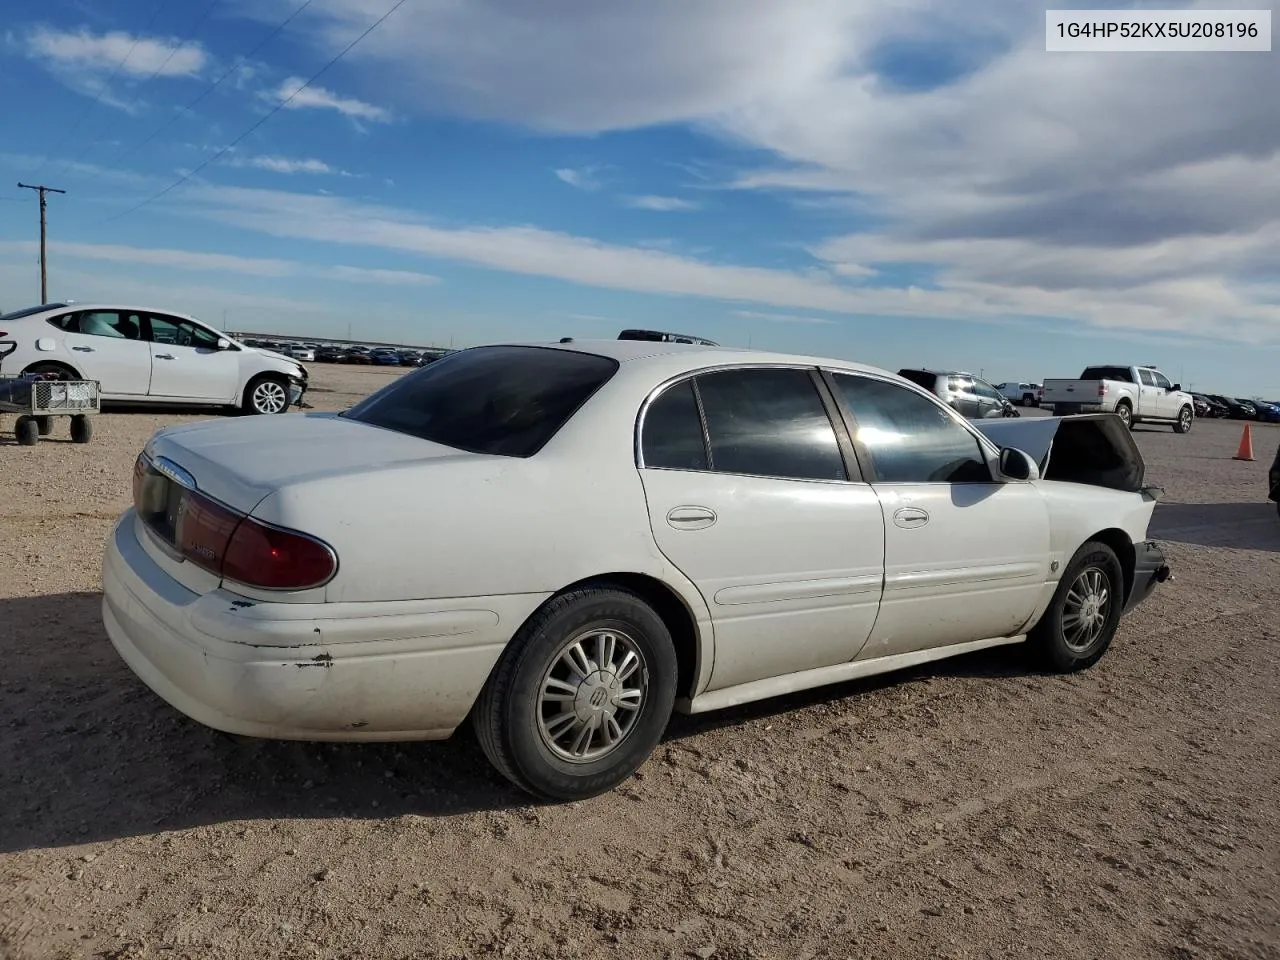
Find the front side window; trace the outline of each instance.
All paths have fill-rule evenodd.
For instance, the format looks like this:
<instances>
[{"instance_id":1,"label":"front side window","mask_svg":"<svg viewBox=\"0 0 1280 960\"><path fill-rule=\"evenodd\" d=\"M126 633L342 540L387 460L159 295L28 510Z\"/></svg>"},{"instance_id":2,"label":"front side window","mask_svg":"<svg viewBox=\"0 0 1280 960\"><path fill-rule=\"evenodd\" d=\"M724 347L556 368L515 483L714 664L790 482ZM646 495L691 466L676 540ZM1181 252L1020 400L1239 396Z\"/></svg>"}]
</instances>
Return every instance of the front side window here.
<instances>
[{"instance_id":1,"label":"front side window","mask_svg":"<svg viewBox=\"0 0 1280 960\"><path fill-rule=\"evenodd\" d=\"M871 456L878 481L886 483L991 482L991 473L977 438L952 418L946 410L928 398L899 385L862 376L836 373L832 377L857 422L856 437Z\"/></svg>"},{"instance_id":2,"label":"front side window","mask_svg":"<svg viewBox=\"0 0 1280 960\"><path fill-rule=\"evenodd\" d=\"M1153 372L1152 376L1157 387L1167 390L1172 390L1172 382L1165 376L1158 372Z\"/></svg>"},{"instance_id":3,"label":"front side window","mask_svg":"<svg viewBox=\"0 0 1280 960\"><path fill-rule=\"evenodd\" d=\"M538 452L618 369L618 361L597 355L556 348L512 346L490 346L458 351L399 379L344 412L341 416L473 453L527 458Z\"/></svg>"},{"instance_id":4,"label":"front side window","mask_svg":"<svg viewBox=\"0 0 1280 960\"><path fill-rule=\"evenodd\" d=\"M699 411L691 380L686 380L667 389L652 402L645 413L641 442L644 466L651 468L704 470L709 467Z\"/></svg>"},{"instance_id":5,"label":"front side window","mask_svg":"<svg viewBox=\"0 0 1280 960\"><path fill-rule=\"evenodd\" d=\"M834 429L811 375L807 370L757 368L721 371L698 376L696 382L709 433L711 470L724 473L807 480L846 480L847 475Z\"/></svg>"},{"instance_id":6,"label":"front side window","mask_svg":"<svg viewBox=\"0 0 1280 960\"><path fill-rule=\"evenodd\" d=\"M158 343L212 350L216 350L219 337L204 327L189 320L154 314L150 316L151 341Z\"/></svg>"}]
</instances>

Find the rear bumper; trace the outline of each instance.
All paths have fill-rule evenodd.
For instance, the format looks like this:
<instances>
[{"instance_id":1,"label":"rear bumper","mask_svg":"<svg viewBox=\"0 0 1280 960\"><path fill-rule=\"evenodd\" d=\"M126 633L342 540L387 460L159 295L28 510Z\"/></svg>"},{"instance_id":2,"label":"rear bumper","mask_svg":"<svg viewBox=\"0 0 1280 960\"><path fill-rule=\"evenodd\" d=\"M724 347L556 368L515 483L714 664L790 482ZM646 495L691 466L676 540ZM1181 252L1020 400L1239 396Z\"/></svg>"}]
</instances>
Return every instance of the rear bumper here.
<instances>
[{"instance_id":1,"label":"rear bumper","mask_svg":"<svg viewBox=\"0 0 1280 960\"><path fill-rule=\"evenodd\" d=\"M1146 541L1137 545L1132 589L1123 612L1127 614L1149 597L1157 584L1173 579L1173 574L1161 549L1155 541Z\"/></svg>"},{"instance_id":2,"label":"rear bumper","mask_svg":"<svg viewBox=\"0 0 1280 960\"><path fill-rule=\"evenodd\" d=\"M137 676L172 707L203 725L234 734L277 739L333 741L443 739L464 719L521 616L542 598L528 596L389 603L262 603L219 589L200 595L189 590L163 570L138 543L131 509L112 531L103 560L103 621L112 645Z\"/></svg>"}]
</instances>

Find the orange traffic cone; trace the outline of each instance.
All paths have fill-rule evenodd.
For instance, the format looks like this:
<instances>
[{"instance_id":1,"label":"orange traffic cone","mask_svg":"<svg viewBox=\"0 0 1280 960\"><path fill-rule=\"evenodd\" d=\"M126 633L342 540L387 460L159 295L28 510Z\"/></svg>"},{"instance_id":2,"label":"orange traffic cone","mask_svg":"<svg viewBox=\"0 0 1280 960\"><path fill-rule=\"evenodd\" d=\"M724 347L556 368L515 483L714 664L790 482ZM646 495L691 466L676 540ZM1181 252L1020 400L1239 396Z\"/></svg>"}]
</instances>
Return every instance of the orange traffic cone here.
<instances>
[{"instance_id":1,"label":"orange traffic cone","mask_svg":"<svg viewBox=\"0 0 1280 960\"><path fill-rule=\"evenodd\" d=\"M1244 461L1255 461L1251 435L1251 425L1246 423L1244 427L1242 436L1237 454L1232 459Z\"/></svg>"}]
</instances>

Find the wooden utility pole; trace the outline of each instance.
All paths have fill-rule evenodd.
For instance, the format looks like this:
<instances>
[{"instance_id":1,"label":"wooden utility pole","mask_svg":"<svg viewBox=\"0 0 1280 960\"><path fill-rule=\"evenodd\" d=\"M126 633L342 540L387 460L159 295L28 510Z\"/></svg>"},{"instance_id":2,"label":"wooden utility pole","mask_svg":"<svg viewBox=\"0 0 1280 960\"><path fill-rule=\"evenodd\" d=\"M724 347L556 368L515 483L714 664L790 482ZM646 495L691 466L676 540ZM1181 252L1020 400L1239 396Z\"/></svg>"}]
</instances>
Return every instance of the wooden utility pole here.
<instances>
[{"instance_id":1,"label":"wooden utility pole","mask_svg":"<svg viewBox=\"0 0 1280 960\"><path fill-rule=\"evenodd\" d=\"M40 249L41 304L49 303L47 289L47 261L46 257L47 249L47 225L46 210L47 206L46 193L66 194L65 190L50 187L43 185L29 185L18 182L18 187L37 191L39 195Z\"/></svg>"}]
</instances>

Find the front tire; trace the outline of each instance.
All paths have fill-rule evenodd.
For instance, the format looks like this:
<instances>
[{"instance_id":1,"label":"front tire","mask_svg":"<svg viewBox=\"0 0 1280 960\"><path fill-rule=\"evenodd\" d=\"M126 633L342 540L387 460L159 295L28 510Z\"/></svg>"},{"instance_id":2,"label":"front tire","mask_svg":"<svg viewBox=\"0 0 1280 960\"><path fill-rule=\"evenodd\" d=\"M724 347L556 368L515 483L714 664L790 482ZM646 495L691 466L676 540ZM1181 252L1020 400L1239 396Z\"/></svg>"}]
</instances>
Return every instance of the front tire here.
<instances>
[{"instance_id":1,"label":"front tire","mask_svg":"<svg viewBox=\"0 0 1280 960\"><path fill-rule=\"evenodd\" d=\"M1061 579L1048 609L1029 635L1028 640L1036 657L1044 667L1054 672L1067 673L1086 669L1098 661L1109 647L1119 624L1125 602L1123 573L1119 560L1110 546L1097 541L1089 541L1080 548Z\"/></svg>"},{"instance_id":2,"label":"front tire","mask_svg":"<svg viewBox=\"0 0 1280 960\"><path fill-rule=\"evenodd\" d=\"M289 405L288 395L289 387L287 380L282 376L267 374L253 379L246 388L242 408L244 413L254 415L270 415L286 413Z\"/></svg>"},{"instance_id":3,"label":"front tire","mask_svg":"<svg viewBox=\"0 0 1280 960\"><path fill-rule=\"evenodd\" d=\"M16 419L14 427L14 434L18 445L31 446L37 445L40 434L37 419L31 416L21 416Z\"/></svg>"},{"instance_id":4,"label":"front tire","mask_svg":"<svg viewBox=\"0 0 1280 960\"><path fill-rule=\"evenodd\" d=\"M580 800L606 792L633 774L645 762L662 737L673 708L678 671L673 641L665 623L643 599L628 590L602 586L577 589L550 600L513 638L495 668L473 710L473 724L482 749L493 766L512 783L537 797L564 801Z\"/></svg>"},{"instance_id":5,"label":"front tire","mask_svg":"<svg viewBox=\"0 0 1280 960\"><path fill-rule=\"evenodd\" d=\"M1180 411L1178 420L1173 427L1174 431L1179 434L1186 434L1191 431L1193 420L1193 412L1191 407L1183 407Z\"/></svg>"}]
</instances>

